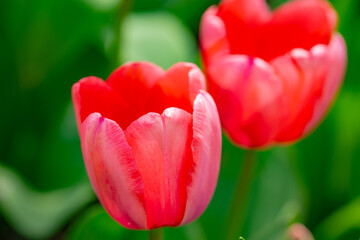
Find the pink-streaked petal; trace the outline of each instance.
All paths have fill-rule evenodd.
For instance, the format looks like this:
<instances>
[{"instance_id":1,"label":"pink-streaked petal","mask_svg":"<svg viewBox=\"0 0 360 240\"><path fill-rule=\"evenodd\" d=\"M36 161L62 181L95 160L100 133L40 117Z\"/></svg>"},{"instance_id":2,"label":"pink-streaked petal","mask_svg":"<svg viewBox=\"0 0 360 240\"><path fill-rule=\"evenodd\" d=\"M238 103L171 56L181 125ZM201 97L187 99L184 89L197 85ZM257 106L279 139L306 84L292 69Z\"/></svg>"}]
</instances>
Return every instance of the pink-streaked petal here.
<instances>
[{"instance_id":1,"label":"pink-streaked petal","mask_svg":"<svg viewBox=\"0 0 360 240\"><path fill-rule=\"evenodd\" d=\"M346 44L342 36L336 33L333 38L327 50L326 57L326 67L327 71L325 83L323 87L322 95L318 102L316 103L312 119L307 125L305 131L305 135L314 129L314 128L324 116L340 87L342 83L344 78L347 61L347 55ZM315 47L312 49L313 55L317 54ZM325 64L325 62L322 63Z\"/></svg>"},{"instance_id":2,"label":"pink-streaked petal","mask_svg":"<svg viewBox=\"0 0 360 240\"><path fill-rule=\"evenodd\" d=\"M284 121L281 126L281 130L275 139L280 142L285 141L290 141L301 136L302 135L305 122L311 118L312 106L307 105L312 97L314 86L313 77L312 73L314 69L305 73L303 70L304 68L311 69L311 63L307 64L310 57L310 55L308 51L301 49L294 49L291 53L275 59L271 63L283 84L284 90L283 94L285 101L285 114ZM301 113L309 109L306 115ZM317 84L319 90L321 85Z\"/></svg>"},{"instance_id":3,"label":"pink-streaked petal","mask_svg":"<svg viewBox=\"0 0 360 240\"><path fill-rule=\"evenodd\" d=\"M216 59L226 54L230 53L228 41L226 38L226 33L224 24L222 20L216 15L218 10L216 6L211 6L204 14L201 20L200 27L200 47L202 51L203 56L203 60L206 66L212 59Z\"/></svg>"},{"instance_id":4,"label":"pink-streaked petal","mask_svg":"<svg viewBox=\"0 0 360 240\"><path fill-rule=\"evenodd\" d=\"M184 218L182 224L188 223L199 217L208 205L216 187L220 165L221 151L221 127L215 103L209 94L203 91L195 98L193 118L193 138L191 147L193 156L193 163L191 167L191 171L187 173L189 175L188 179L186 209Z\"/></svg>"},{"instance_id":5,"label":"pink-streaked petal","mask_svg":"<svg viewBox=\"0 0 360 240\"><path fill-rule=\"evenodd\" d=\"M286 122L283 123L282 129L276 137L276 142L291 142L303 136L305 128L313 116L316 103L320 100L323 90L326 78L327 67L326 63L327 59L327 45L319 44L314 47L310 52L302 49L294 49L289 54L274 60L272 63L279 75L279 78L284 82L287 107L287 113ZM293 74L289 74L290 70L288 69L295 69Z\"/></svg>"},{"instance_id":6,"label":"pink-streaked petal","mask_svg":"<svg viewBox=\"0 0 360 240\"><path fill-rule=\"evenodd\" d=\"M139 171L142 177L144 184L144 191L147 219L147 225L149 229L164 226L176 226L180 224L183 218L185 209L187 172L188 172L192 162L191 150L192 128L192 115L183 110L176 108L170 108L165 110L162 115L155 113L149 113L143 116L134 122L127 128L125 132L127 140L133 151Z\"/></svg>"},{"instance_id":7,"label":"pink-streaked petal","mask_svg":"<svg viewBox=\"0 0 360 240\"><path fill-rule=\"evenodd\" d=\"M87 172L91 183L97 196L104 207L113 218L124 226L130 229L146 229L146 216L144 208L144 185L138 170L136 164L132 151L126 140L125 136L118 124L113 121L103 117L98 113L93 113L82 123L80 133L82 150Z\"/></svg>"},{"instance_id":8,"label":"pink-streaked petal","mask_svg":"<svg viewBox=\"0 0 360 240\"><path fill-rule=\"evenodd\" d=\"M177 107L187 111L190 113L192 112L192 105L195 98L199 91L206 89L206 83L205 78L201 71L195 64L181 62L174 65L168 69L165 75L158 83L158 84L166 96L166 102L165 107Z\"/></svg>"},{"instance_id":9,"label":"pink-streaked petal","mask_svg":"<svg viewBox=\"0 0 360 240\"><path fill-rule=\"evenodd\" d=\"M197 96L200 92L201 90L205 90L207 89L205 76L204 75L200 69L196 66L191 69L188 74L189 80L189 98L192 103L194 102Z\"/></svg>"},{"instance_id":10,"label":"pink-streaked petal","mask_svg":"<svg viewBox=\"0 0 360 240\"><path fill-rule=\"evenodd\" d=\"M210 66L208 70L210 94L213 96L219 110L221 120L223 126L234 142L245 147L259 147L269 143L277 133L284 116L284 109L282 93L282 85L273 69L270 65L258 58L252 58L242 55L230 55L221 59Z\"/></svg>"},{"instance_id":11,"label":"pink-streaked petal","mask_svg":"<svg viewBox=\"0 0 360 240\"><path fill-rule=\"evenodd\" d=\"M72 95L77 123L79 130L81 124L91 113L98 112L104 117L111 119L115 121L120 125L127 125L129 119L123 116L122 112L128 112L128 106L123 99L121 95L116 92L105 82L101 79L96 77L87 77L82 79L78 82L73 85L72 90Z\"/></svg>"},{"instance_id":12,"label":"pink-streaked petal","mask_svg":"<svg viewBox=\"0 0 360 240\"><path fill-rule=\"evenodd\" d=\"M80 111L81 105L80 86L80 82L76 82L72 87L71 96L72 94L72 100L74 108L75 116L78 130L81 126L81 120Z\"/></svg>"}]
</instances>

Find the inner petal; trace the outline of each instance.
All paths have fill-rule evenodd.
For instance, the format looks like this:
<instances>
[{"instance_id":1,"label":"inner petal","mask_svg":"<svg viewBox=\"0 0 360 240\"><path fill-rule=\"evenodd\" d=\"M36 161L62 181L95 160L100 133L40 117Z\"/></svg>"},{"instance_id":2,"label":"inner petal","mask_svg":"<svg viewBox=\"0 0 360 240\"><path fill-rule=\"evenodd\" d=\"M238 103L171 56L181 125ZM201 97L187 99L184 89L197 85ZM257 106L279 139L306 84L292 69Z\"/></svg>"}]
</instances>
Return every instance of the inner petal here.
<instances>
[{"instance_id":1,"label":"inner petal","mask_svg":"<svg viewBox=\"0 0 360 240\"><path fill-rule=\"evenodd\" d=\"M106 81L128 104L131 107L128 112L124 112L121 114L126 118L128 114L129 120L129 124L141 116L147 113L149 109L146 108L147 103L149 98L155 96L151 96L153 92L152 90L158 82L165 74L164 70L157 66L151 63L145 62L136 62L132 63L129 63L122 66L113 72ZM124 126L123 125L124 129L128 126Z\"/></svg>"},{"instance_id":2,"label":"inner petal","mask_svg":"<svg viewBox=\"0 0 360 240\"><path fill-rule=\"evenodd\" d=\"M104 117L116 121L120 126L129 125L129 118L123 115L124 112L129 112L129 106L117 92L113 90L110 86L101 79L94 77L88 77L80 81L77 86L77 92L74 93L75 97L79 99L79 110L80 122L84 122L85 120L91 113L98 112Z\"/></svg>"},{"instance_id":3,"label":"inner petal","mask_svg":"<svg viewBox=\"0 0 360 240\"><path fill-rule=\"evenodd\" d=\"M205 79L203 75L196 65L189 63L183 63L181 62L171 67L166 73L159 81L150 94L150 98L147 105L147 111L153 111L159 113L170 107L176 107L184 110L189 113L193 113L193 102L198 93L206 88L205 83Z\"/></svg>"},{"instance_id":4,"label":"inner petal","mask_svg":"<svg viewBox=\"0 0 360 240\"><path fill-rule=\"evenodd\" d=\"M268 18L264 18L262 13L258 11L258 17L247 17L246 12L239 16L239 11L233 8L224 7L225 4L219 6L218 16L222 18L224 22L230 46L230 51L234 54L244 54L254 57L258 57L268 61L284 54L295 48L302 48L309 51L313 46L320 44L329 44L332 33L336 25L337 19L336 13L332 8L329 3L323 0L295 0L284 4L274 11L272 15ZM243 2L243 0L235 0L234 2Z\"/></svg>"},{"instance_id":5,"label":"inner petal","mask_svg":"<svg viewBox=\"0 0 360 240\"><path fill-rule=\"evenodd\" d=\"M150 112L161 113L166 109L170 107L176 107L192 113L192 108L193 100L201 89L205 89L205 80L203 75L196 65L187 63L179 63L173 66L166 72L159 67L153 64L145 62L139 62L135 63L128 63L117 69L110 75L106 82L96 77L89 77L82 80L78 83L74 85L74 96L79 104L80 120L82 123L91 113L98 112L104 117L116 121L122 129L126 129L131 123L140 117Z\"/></svg>"}]
</instances>

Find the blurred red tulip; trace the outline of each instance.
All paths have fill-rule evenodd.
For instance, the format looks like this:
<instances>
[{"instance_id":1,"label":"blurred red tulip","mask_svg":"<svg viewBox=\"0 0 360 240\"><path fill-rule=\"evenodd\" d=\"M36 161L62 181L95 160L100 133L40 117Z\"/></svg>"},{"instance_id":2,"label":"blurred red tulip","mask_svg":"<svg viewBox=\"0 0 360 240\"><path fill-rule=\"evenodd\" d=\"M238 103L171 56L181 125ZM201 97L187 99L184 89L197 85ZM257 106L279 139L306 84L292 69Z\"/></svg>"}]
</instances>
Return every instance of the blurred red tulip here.
<instances>
[{"instance_id":1,"label":"blurred red tulip","mask_svg":"<svg viewBox=\"0 0 360 240\"><path fill-rule=\"evenodd\" d=\"M299 223L295 223L291 225L288 230L288 235L290 238L290 240L314 240L314 238L311 233L303 224Z\"/></svg>"},{"instance_id":2,"label":"blurred red tulip","mask_svg":"<svg viewBox=\"0 0 360 240\"><path fill-rule=\"evenodd\" d=\"M295 0L284 4L271 13L265 0L223 0L218 7L212 6L203 15L200 28L200 42L203 61L209 83L209 91L213 96L218 108L222 124L227 133L236 144L247 148L266 147L278 143L286 143L293 142L312 131L324 116L340 86L343 79L347 60L345 43L340 34L334 32L337 22L337 14L328 2L324 0Z\"/></svg>"},{"instance_id":3,"label":"blurred red tulip","mask_svg":"<svg viewBox=\"0 0 360 240\"><path fill-rule=\"evenodd\" d=\"M85 164L92 185L100 201L110 215L123 226L132 229L151 229L164 226L176 226L185 224L198 218L208 205L216 186L219 170L221 150L221 128L216 106L210 95L205 90L205 78L197 66L187 63L178 63L165 72L161 68L146 62L125 64L113 72L106 82L96 77L87 77L73 85L72 94Z\"/></svg>"}]
</instances>

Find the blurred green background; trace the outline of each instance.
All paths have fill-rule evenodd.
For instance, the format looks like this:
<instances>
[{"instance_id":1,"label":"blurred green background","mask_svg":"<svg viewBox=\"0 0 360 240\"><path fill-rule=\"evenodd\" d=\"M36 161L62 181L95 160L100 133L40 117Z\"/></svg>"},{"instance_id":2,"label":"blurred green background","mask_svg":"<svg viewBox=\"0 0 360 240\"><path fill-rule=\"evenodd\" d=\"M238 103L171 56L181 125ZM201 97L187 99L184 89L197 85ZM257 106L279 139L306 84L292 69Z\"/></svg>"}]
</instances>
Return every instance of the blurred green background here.
<instances>
[{"instance_id":1,"label":"blurred green background","mask_svg":"<svg viewBox=\"0 0 360 240\"><path fill-rule=\"evenodd\" d=\"M132 60L148 60L166 68L179 61L200 62L197 40L199 23L202 14L211 4L218 4L216 0L69 0L1 0L0 5L0 71L1 75L0 162L0 239L146 239L148 233L144 231L130 231L121 227L106 214L94 195L85 172L70 94L72 84L83 77L93 75L106 78L117 65ZM360 239L360 46L360 0L331 0L332 4L338 12L340 20L338 28L346 39L349 58L347 75L342 89L327 118L311 136L292 146L274 148L257 154L256 176L249 197L249 207L244 208L245 222L240 234L247 240L287 239L287 229L293 222L301 222L312 231L317 240ZM223 146L222 166L217 189L209 207L198 220L184 227L165 229L165 239L224 239L224 221L237 176L242 168L244 151L235 147L224 137ZM285 0L269 0L271 8L278 5Z\"/></svg>"}]
</instances>

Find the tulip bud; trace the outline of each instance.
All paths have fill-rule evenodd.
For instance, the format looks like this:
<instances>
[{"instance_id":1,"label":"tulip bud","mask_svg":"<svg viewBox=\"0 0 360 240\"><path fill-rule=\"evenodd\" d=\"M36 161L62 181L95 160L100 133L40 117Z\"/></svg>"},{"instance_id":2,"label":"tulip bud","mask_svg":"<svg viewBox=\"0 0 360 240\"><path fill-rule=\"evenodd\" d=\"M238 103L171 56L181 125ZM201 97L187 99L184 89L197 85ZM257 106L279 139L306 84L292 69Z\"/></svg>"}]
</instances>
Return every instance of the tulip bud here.
<instances>
[{"instance_id":1,"label":"tulip bud","mask_svg":"<svg viewBox=\"0 0 360 240\"><path fill-rule=\"evenodd\" d=\"M150 229L166 226L178 226L191 222L200 216L207 206L215 190L219 171L221 151L221 131L220 122L215 104L212 98L205 90L205 79L202 73L195 65L187 63L178 63L166 71L150 63L140 62L125 64L113 72L106 82L96 77L87 77L74 84L72 90L72 95L85 165L90 181L99 200L110 215L124 227L132 229Z\"/></svg>"},{"instance_id":2,"label":"tulip bud","mask_svg":"<svg viewBox=\"0 0 360 240\"><path fill-rule=\"evenodd\" d=\"M310 133L319 123L326 113L338 90L343 80L347 59L345 42L341 35L335 32L337 21L336 12L326 0L295 0L287 2L272 12L264 0L223 0L218 7L212 6L203 15L200 28L200 44L203 62L209 82L209 90L217 105L222 124L227 134L237 144L246 148L265 147L281 143L291 143Z\"/></svg>"},{"instance_id":3,"label":"tulip bud","mask_svg":"<svg viewBox=\"0 0 360 240\"><path fill-rule=\"evenodd\" d=\"M288 234L290 238L290 240L314 240L314 238L311 233L303 224L299 223L295 223L289 227Z\"/></svg>"}]
</instances>

